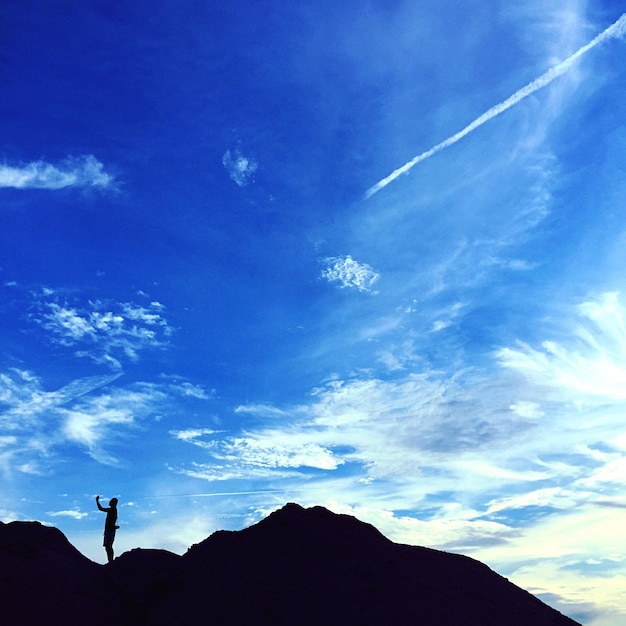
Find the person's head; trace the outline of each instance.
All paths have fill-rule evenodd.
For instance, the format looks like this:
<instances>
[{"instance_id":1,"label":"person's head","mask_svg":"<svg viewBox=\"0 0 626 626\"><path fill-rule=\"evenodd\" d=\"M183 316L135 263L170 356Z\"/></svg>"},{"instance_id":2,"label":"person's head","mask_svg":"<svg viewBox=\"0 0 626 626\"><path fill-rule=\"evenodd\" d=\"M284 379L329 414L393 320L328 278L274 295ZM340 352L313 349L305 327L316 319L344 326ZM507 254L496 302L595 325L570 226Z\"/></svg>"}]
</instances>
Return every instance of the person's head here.
<instances>
[{"instance_id":1,"label":"person's head","mask_svg":"<svg viewBox=\"0 0 626 626\"><path fill-rule=\"evenodd\" d=\"M112 507L116 508L118 503L118 499L116 498L112 498L109 502L109 506Z\"/></svg>"}]
</instances>

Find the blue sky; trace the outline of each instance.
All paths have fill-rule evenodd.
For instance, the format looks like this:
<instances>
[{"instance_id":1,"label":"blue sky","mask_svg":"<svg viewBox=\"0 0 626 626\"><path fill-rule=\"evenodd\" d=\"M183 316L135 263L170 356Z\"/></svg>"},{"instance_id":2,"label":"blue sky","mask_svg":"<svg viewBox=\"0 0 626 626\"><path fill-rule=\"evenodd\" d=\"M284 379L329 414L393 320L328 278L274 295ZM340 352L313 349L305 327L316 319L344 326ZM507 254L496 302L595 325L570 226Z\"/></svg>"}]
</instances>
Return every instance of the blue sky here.
<instances>
[{"instance_id":1,"label":"blue sky","mask_svg":"<svg viewBox=\"0 0 626 626\"><path fill-rule=\"evenodd\" d=\"M180 552L217 529L244 528L290 500L357 515L395 540L472 555L586 625L614 626L626 617L626 495L626 283L626 62L626 20L618 3L577 1L477 2L365 2L132 3L5 1L1 8L0 191L0 518L34 520L56 525L90 558L105 562L95 494L121 499L117 553L135 547L161 547Z\"/></svg>"}]
</instances>

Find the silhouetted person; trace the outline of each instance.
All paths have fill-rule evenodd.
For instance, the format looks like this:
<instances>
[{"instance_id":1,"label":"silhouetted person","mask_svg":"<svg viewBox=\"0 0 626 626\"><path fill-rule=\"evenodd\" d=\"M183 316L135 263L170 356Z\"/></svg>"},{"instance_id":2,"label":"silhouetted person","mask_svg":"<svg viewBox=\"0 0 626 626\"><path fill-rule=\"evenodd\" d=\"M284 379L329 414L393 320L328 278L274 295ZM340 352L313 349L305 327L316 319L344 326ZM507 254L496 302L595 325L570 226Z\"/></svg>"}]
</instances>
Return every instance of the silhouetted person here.
<instances>
[{"instance_id":1,"label":"silhouetted person","mask_svg":"<svg viewBox=\"0 0 626 626\"><path fill-rule=\"evenodd\" d=\"M118 498L112 498L109 502L109 507L102 507L99 501L100 496L96 495L96 503L99 510L107 513L105 524L103 545L105 549L109 564L114 559L113 542L114 542L116 530L120 527L116 525L117 519L117 508Z\"/></svg>"}]
</instances>

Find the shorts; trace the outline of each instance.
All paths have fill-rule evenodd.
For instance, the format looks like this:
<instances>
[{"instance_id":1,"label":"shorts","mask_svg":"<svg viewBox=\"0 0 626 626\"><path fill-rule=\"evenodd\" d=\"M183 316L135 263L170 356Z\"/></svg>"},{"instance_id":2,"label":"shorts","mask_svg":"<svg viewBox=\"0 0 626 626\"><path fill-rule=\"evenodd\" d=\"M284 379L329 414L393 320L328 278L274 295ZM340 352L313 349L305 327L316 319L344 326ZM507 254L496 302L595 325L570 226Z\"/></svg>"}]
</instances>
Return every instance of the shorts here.
<instances>
[{"instance_id":1,"label":"shorts","mask_svg":"<svg viewBox=\"0 0 626 626\"><path fill-rule=\"evenodd\" d=\"M113 531L105 531L104 534L103 546L105 547L112 546L115 538L115 530L111 530Z\"/></svg>"}]
</instances>

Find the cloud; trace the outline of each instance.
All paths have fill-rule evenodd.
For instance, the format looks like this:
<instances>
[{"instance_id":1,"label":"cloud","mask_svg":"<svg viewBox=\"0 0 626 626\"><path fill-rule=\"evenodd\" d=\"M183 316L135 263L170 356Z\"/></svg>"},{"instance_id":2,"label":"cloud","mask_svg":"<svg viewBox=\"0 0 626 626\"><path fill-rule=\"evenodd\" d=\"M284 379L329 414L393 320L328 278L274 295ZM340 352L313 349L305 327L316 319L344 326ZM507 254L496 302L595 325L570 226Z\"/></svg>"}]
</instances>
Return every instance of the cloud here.
<instances>
[{"instance_id":1,"label":"cloud","mask_svg":"<svg viewBox=\"0 0 626 626\"><path fill-rule=\"evenodd\" d=\"M105 363L117 369L121 368L120 359L126 358L132 361L138 360L140 351L147 349L163 348L174 330L163 316L164 305L153 301L147 308L133 303L120 303L106 304L100 301L90 301L86 304L74 306L67 303L51 302L44 299L38 302L39 313L29 317L50 334L50 340L59 345L70 347L84 347L75 354L87 357L98 363ZM198 389L187 388L188 394L199 393Z\"/></svg>"},{"instance_id":2,"label":"cloud","mask_svg":"<svg viewBox=\"0 0 626 626\"><path fill-rule=\"evenodd\" d=\"M334 470L345 461L335 456L331 450L317 443L302 441L300 437L290 437L284 434L281 438L275 433L269 432L267 438L260 434L243 437L232 438L221 443L214 455L219 460L228 462L233 460L251 467L257 466L263 468L271 467L282 468L296 468L307 467L325 470Z\"/></svg>"},{"instance_id":3,"label":"cloud","mask_svg":"<svg viewBox=\"0 0 626 626\"><path fill-rule=\"evenodd\" d=\"M280 469L269 467L260 467L256 466L248 467L232 465L222 465L215 463L203 463L191 462L190 467L172 466L169 468L178 474L210 482L224 481L253 480L285 480L297 478L301 478L301 473L296 471L287 471ZM282 489L281 494L289 490Z\"/></svg>"},{"instance_id":4,"label":"cloud","mask_svg":"<svg viewBox=\"0 0 626 626\"><path fill-rule=\"evenodd\" d=\"M70 510L64 510L53 512L47 512L47 515L54 517L70 517L79 520L83 518L88 516L88 514L77 510L74 509Z\"/></svg>"},{"instance_id":5,"label":"cloud","mask_svg":"<svg viewBox=\"0 0 626 626\"><path fill-rule=\"evenodd\" d=\"M107 303L97 300L69 304L58 297L58 292L51 289L38 289L29 293L27 302L31 310L24 318L47 332L44 339L52 342L59 353L58 346L70 348L73 356L86 357L95 363L107 365L108 374L78 378L59 388L48 389L42 379L29 369L11 368L0 372L0 470L6 474L19 473L41 474L56 463L61 455L78 447L98 462L111 464L118 463L114 445L121 439L136 432L143 419L157 410L161 415L168 407L208 401L213 394L179 376L166 377L160 384L137 383L123 388L111 386L121 375L124 359L137 360L141 351L165 347L173 331L164 316L165 306L155 301L144 307L131 302Z\"/></svg>"},{"instance_id":6,"label":"cloud","mask_svg":"<svg viewBox=\"0 0 626 626\"><path fill-rule=\"evenodd\" d=\"M233 151L228 150L223 154L222 162L231 179L240 187L246 186L251 180L258 168L258 164L252 157L245 157L238 149Z\"/></svg>"},{"instance_id":7,"label":"cloud","mask_svg":"<svg viewBox=\"0 0 626 626\"><path fill-rule=\"evenodd\" d=\"M575 507L563 512L538 519L509 540L506 552L492 547L479 548L471 555L486 562L515 583L535 594L550 592L558 594L563 600L562 609L570 614L566 604L574 605L591 603L597 607L622 615L622 619L613 622L589 621L584 623L623 623L623 590L626 579L622 573L626 543L622 529L626 519L626 511L610 510L587 505Z\"/></svg>"},{"instance_id":8,"label":"cloud","mask_svg":"<svg viewBox=\"0 0 626 626\"><path fill-rule=\"evenodd\" d=\"M401 175L411 170L414 166L456 143L487 122L514 106L527 97L548 85L557 78L571 69L580 57L599 44L608 39L622 37L626 31L626 13L619 18L619 19L588 43L580 48L574 53L519 90L502 102L492 107L473 121L460 131L424 152L420 154L378 182L367 190L365 197L369 198L392 182Z\"/></svg>"},{"instance_id":9,"label":"cloud","mask_svg":"<svg viewBox=\"0 0 626 626\"><path fill-rule=\"evenodd\" d=\"M189 442L193 442L199 438L208 435L212 435L217 434L222 431L217 431L213 429L207 428L188 428L190 429L178 430L171 430L169 434L173 436L179 440Z\"/></svg>"},{"instance_id":10,"label":"cloud","mask_svg":"<svg viewBox=\"0 0 626 626\"><path fill-rule=\"evenodd\" d=\"M18 166L0 165L0 187L22 189L43 189L56 190L70 187L112 189L115 185L114 177L104 171L104 166L92 155L85 155L77 157L69 157L56 165L40 161L33 162Z\"/></svg>"},{"instance_id":11,"label":"cloud","mask_svg":"<svg viewBox=\"0 0 626 626\"><path fill-rule=\"evenodd\" d=\"M0 374L0 427L3 433L0 443L0 464L5 474L16 472L41 474L47 466L52 465L69 445L77 446L98 462L111 465L119 463L117 457L110 451L112 444L136 431L144 420L159 410L180 402L180 395L171 396L169 387L143 383L135 383L126 387L110 386L120 375L97 376L78 379L57 390L46 391L41 380L30 372L13 369Z\"/></svg>"},{"instance_id":12,"label":"cloud","mask_svg":"<svg viewBox=\"0 0 626 626\"><path fill-rule=\"evenodd\" d=\"M138 385L125 389L114 388L110 392L87 398L67 408L59 409L58 416L61 421L61 432L66 440L77 444L86 449L91 457L104 464L117 464L117 459L105 449L104 444L119 432L121 426L126 431L140 420L150 414L158 404L166 401L166 394L160 389L147 385Z\"/></svg>"},{"instance_id":13,"label":"cloud","mask_svg":"<svg viewBox=\"0 0 626 626\"><path fill-rule=\"evenodd\" d=\"M436 333L446 329L452 325L463 313L465 306L465 304L461 302L455 302L455 303L444 309L437 312L437 318L432 325L431 332Z\"/></svg>"},{"instance_id":14,"label":"cloud","mask_svg":"<svg viewBox=\"0 0 626 626\"><path fill-rule=\"evenodd\" d=\"M545 414L541 409L539 403L528 401L518 401L511 405L510 408L513 412L522 417L532 419L537 419L541 417Z\"/></svg>"},{"instance_id":15,"label":"cloud","mask_svg":"<svg viewBox=\"0 0 626 626\"><path fill-rule=\"evenodd\" d=\"M503 448L521 420L511 412L508 418L501 415L493 421L464 398L465 393L454 384L445 385L436 376L409 374L393 382L373 378L349 381L334 381L315 391L311 404L290 407L284 410L289 417L276 424L233 435L211 436L200 444L195 437L188 441L203 448L212 462L202 464L202 477L208 480L222 480L225 473L231 477L251 475L255 469L262 469L265 477L272 476L267 470L276 469L276 474L295 469L303 480L309 481L316 471L325 472L327 478L344 468L362 480L402 482L401 492L408 493L407 484L432 475L428 484L422 483L418 490L463 489L462 483L474 480L473 491L486 483L505 485L545 478L545 471L528 462L525 468L515 459L493 460L493 466L476 459L482 449L490 449L497 441ZM243 406L237 412L244 413Z\"/></svg>"},{"instance_id":16,"label":"cloud","mask_svg":"<svg viewBox=\"0 0 626 626\"><path fill-rule=\"evenodd\" d=\"M287 416L286 412L276 407L266 404L249 404L237 406L234 410L235 413L243 413L262 418L281 418Z\"/></svg>"},{"instance_id":17,"label":"cloud","mask_svg":"<svg viewBox=\"0 0 626 626\"><path fill-rule=\"evenodd\" d=\"M501 348L496 355L503 366L519 372L531 381L539 385L553 387L577 402L590 403L622 402L626 400L626 332L623 309L619 301L619 293L611 292L577 306L577 315L583 321L574 327L570 341L573 345L568 346L558 341L548 340L542 342L540 350L520 341L515 348Z\"/></svg>"},{"instance_id":18,"label":"cloud","mask_svg":"<svg viewBox=\"0 0 626 626\"><path fill-rule=\"evenodd\" d=\"M355 288L361 292L378 293L372 290L373 285L379 280L380 276L372 267L367 264L360 264L349 255L344 257L327 257L322 262L327 266L321 273L321 277L332 283L339 283L340 288Z\"/></svg>"},{"instance_id":19,"label":"cloud","mask_svg":"<svg viewBox=\"0 0 626 626\"><path fill-rule=\"evenodd\" d=\"M490 515L504 511L510 512L513 509L523 509L529 507L547 507L559 509L570 509L580 503L583 498L583 495L570 489L565 489L561 487L548 487L546 488L541 488L515 495L498 498L489 502L486 514Z\"/></svg>"},{"instance_id":20,"label":"cloud","mask_svg":"<svg viewBox=\"0 0 626 626\"><path fill-rule=\"evenodd\" d=\"M390 371L395 371L406 370L410 368L415 367L420 360L420 356L413 339L405 339L398 345L391 344L388 348L379 352L377 356L378 360Z\"/></svg>"},{"instance_id":21,"label":"cloud","mask_svg":"<svg viewBox=\"0 0 626 626\"><path fill-rule=\"evenodd\" d=\"M583 322L575 332L563 328L573 345L562 342L558 360L551 352L536 360L538 371L523 361L503 361L500 352L491 372L460 371L449 374L434 371L410 372L420 363L407 360L384 379L364 374L349 380L334 380L312 391L308 401L299 405L273 407L265 404L239 405L235 411L244 421L237 432L192 429L173 434L181 441L195 444L199 458L170 469L187 476L208 481L252 481L260 488L284 487L284 494L297 491L301 504L323 504L338 511L354 509L362 519L374 523L395 540L469 552L515 541L520 550L505 561L514 570L535 528L549 528L556 511L569 516L599 500L619 502L625 466L626 437L623 425L623 401L616 381L593 390L594 402L586 406L577 384L552 373L565 366L571 354L579 354L576 371L591 372L602 358L620 359L622 307L616 294L607 294L580 304L574 311ZM599 555L607 554L608 542L604 542ZM567 553L550 553L556 559ZM269 418L259 426L259 417Z\"/></svg>"},{"instance_id":22,"label":"cloud","mask_svg":"<svg viewBox=\"0 0 626 626\"><path fill-rule=\"evenodd\" d=\"M214 436L225 432L204 428L169 431L178 440L194 444L207 450L215 461L221 465L244 465L247 469L296 468L308 467L329 470L336 469L343 461L335 457L332 451L316 442L303 440L301 434L296 432L293 436L278 430L255 433L240 437L227 437L218 441ZM213 437L206 441L200 438L207 436Z\"/></svg>"},{"instance_id":23,"label":"cloud","mask_svg":"<svg viewBox=\"0 0 626 626\"><path fill-rule=\"evenodd\" d=\"M11 368L0 375L0 406L3 410L0 414L0 424L8 432L25 432L31 427L35 428L45 426L40 421L40 417L50 411L55 411L60 407L113 382L119 375L92 376L78 379L55 391L44 391L42 381L31 372L15 368ZM19 439L11 435L3 439L4 443L17 444Z\"/></svg>"},{"instance_id":24,"label":"cloud","mask_svg":"<svg viewBox=\"0 0 626 626\"><path fill-rule=\"evenodd\" d=\"M171 386L172 391L175 391L186 397L192 397L201 400L208 400L212 398L214 394L214 390L207 392L203 387L187 382L183 382L179 384Z\"/></svg>"}]
</instances>

